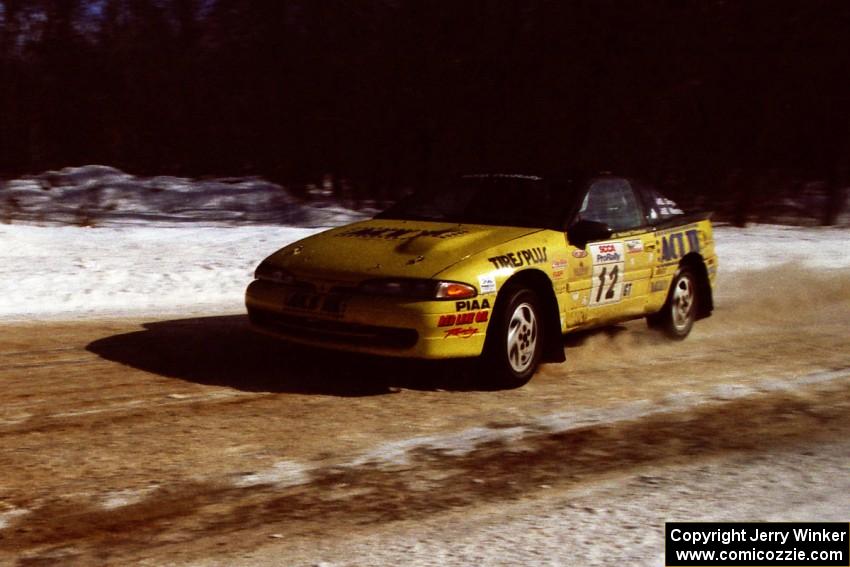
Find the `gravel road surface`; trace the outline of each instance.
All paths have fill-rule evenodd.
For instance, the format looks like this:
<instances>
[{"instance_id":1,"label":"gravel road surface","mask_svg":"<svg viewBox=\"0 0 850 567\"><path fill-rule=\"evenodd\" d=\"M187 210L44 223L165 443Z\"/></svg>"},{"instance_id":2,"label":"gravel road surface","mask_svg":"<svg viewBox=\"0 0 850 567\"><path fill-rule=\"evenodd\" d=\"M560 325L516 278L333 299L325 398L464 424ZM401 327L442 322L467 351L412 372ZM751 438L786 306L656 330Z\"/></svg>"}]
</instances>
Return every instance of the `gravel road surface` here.
<instances>
[{"instance_id":1,"label":"gravel road surface","mask_svg":"<svg viewBox=\"0 0 850 567\"><path fill-rule=\"evenodd\" d=\"M850 285L847 271L805 274L779 269L731 275L722 282L717 311L684 342L670 343L647 329L641 321L565 339L568 363L544 366L531 383L517 390L489 391L468 364L416 364L293 349L250 332L243 315L52 322L0 325L0 565L199 565L540 564L545 565L610 564L613 558L633 564L661 565L664 520L846 520L850 503Z\"/></svg>"}]
</instances>

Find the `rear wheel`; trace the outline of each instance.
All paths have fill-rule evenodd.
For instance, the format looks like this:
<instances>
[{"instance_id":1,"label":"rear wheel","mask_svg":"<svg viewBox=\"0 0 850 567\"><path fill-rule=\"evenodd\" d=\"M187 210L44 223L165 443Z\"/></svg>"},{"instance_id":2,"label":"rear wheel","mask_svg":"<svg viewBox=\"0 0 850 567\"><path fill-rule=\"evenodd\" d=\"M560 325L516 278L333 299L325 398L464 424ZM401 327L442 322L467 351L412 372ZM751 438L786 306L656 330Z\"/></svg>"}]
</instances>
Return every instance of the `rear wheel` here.
<instances>
[{"instance_id":1,"label":"rear wheel","mask_svg":"<svg viewBox=\"0 0 850 567\"><path fill-rule=\"evenodd\" d=\"M482 360L487 381L492 382L501 387L517 387L527 383L534 373L540 361L543 343L543 323L537 295L527 288L508 290L504 301L500 301L489 327Z\"/></svg>"},{"instance_id":2,"label":"rear wheel","mask_svg":"<svg viewBox=\"0 0 850 567\"><path fill-rule=\"evenodd\" d=\"M667 300L661 310L657 313L647 317L648 326L661 330L671 338L675 340L682 340L689 334L696 319L698 295L696 282L696 278L690 268L683 266L676 272Z\"/></svg>"}]
</instances>

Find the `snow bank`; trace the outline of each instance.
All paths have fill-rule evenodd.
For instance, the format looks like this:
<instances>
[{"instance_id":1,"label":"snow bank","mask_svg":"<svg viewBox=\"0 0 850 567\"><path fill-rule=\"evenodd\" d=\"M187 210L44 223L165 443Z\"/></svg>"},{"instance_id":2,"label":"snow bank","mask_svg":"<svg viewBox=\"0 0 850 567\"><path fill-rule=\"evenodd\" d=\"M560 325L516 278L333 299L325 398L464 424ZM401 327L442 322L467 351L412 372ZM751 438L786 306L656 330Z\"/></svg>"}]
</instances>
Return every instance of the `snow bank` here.
<instances>
[{"instance_id":1,"label":"snow bank","mask_svg":"<svg viewBox=\"0 0 850 567\"><path fill-rule=\"evenodd\" d=\"M181 314L241 312L244 290L258 262L277 248L313 233L319 229L272 226L255 226L222 228L187 226L177 228L150 226L93 228L65 226L0 225L0 260L4 269L0 282L0 319L76 318L130 314ZM796 259L812 267L841 268L850 266L850 255L843 251L850 238L849 230L761 226L745 229L718 227L716 233L722 286L723 274L773 266Z\"/></svg>"},{"instance_id":2,"label":"snow bank","mask_svg":"<svg viewBox=\"0 0 850 567\"><path fill-rule=\"evenodd\" d=\"M81 167L71 167L5 182L0 193L0 216L4 221L43 225L92 225L102 227L147 225L153 222L159 226L181 226L187 223L208 226L259 224L274 224L315 227L336 225L371 216L375 210L357 211L328 202L303 203L281 186L256 177L206 179L198 180L171 176L137 177L108 166L89 165Z\"/></svg>"}]
</instances>

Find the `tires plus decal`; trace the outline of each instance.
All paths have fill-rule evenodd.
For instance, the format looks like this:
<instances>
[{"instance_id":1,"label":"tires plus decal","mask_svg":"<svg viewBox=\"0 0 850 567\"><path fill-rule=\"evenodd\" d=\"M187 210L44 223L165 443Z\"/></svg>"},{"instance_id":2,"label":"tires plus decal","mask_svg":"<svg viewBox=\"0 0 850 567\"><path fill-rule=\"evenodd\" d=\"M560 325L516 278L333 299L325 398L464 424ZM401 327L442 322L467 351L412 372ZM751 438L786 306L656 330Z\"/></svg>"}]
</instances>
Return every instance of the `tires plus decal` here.
<instances>
[{"instance_id":1,"label":"tires plus decal","mask_svg":"<svg viewBox=\"0 0 850 567\"><path fill-rule=\"evenodd\" d=\"M700 246L698 233L698 229L689 229L689 230L667 234L661 237L661 261L664 262L677 260L683 257L687 252L700 252Z\"/></svg>"},{"instance_id":2,"label":"tires plus decal","mask_svg":"<svg viewBox=\"0 0 850 567\"><path fill-rule=\"evenodd\" d=\"M590 306L603 305L620 301L623 296L623 284L622 280L625 274L624 245L621 241L589 245L590 253L593 263L592 286L590 297Z\"/></svg>"},{"instance_id":3,"label":"tires plus decal","mask_svg":"<svg viewBox=\"0 0 850 567\"><path fill-rule=\"evenodd\" d=\"M492 257L487 259L497 268L513 268L521 267L525 265L533 265L543 263L547 261L547 251L545 246L520 250L503 255Z\"/></svg>"},{"instance_id":4,"label":"tires plus decal","mask_svg":"<svg viewBox=\"0 0 850 567\"><path fill-rule=\"evenodd\" d=\"M378 239L389 240L410 239L422 237L430 237L444 239L455 237L467 233L468 231L454 228L450 229L434 230L428 230L373 227L366 227L349 230L338 234L335 236L342 237L373 238Z\"/></svg>"},{"instance_id":5,"label":"tires plus decal","mask_svg":"<svg viewBox=\"0 0 850 567\"><path fill-rule=\"evenodd\" d=\"M473 323L483 323L488 321L489 315L489 311L470 311L462 313L441 315L438 322L438 327L447 327L472 324Z\"/></svg>"}]
</instances>

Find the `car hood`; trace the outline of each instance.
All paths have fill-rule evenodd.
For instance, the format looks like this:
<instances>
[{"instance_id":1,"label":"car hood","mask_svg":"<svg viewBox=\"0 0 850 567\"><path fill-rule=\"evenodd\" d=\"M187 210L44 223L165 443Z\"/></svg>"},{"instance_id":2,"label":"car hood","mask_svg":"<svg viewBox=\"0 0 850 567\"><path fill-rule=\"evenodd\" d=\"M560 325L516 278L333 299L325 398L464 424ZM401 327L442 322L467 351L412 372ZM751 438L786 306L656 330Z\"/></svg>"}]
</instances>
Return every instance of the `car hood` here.
<instances>
[{"instance_id":1,"label":"car hood","mask_svg":"<svg viewBox=\"0 0 850 567\"><path fill-rule=\"evenodd\" d=\"M511 240L537 232L543 229L380 219L374 219L340 227L317 234L287 246L265 260L269 264L297 275L352 281L384 277L429 278L472 255Z\"/></svg>"}]
</instances>

